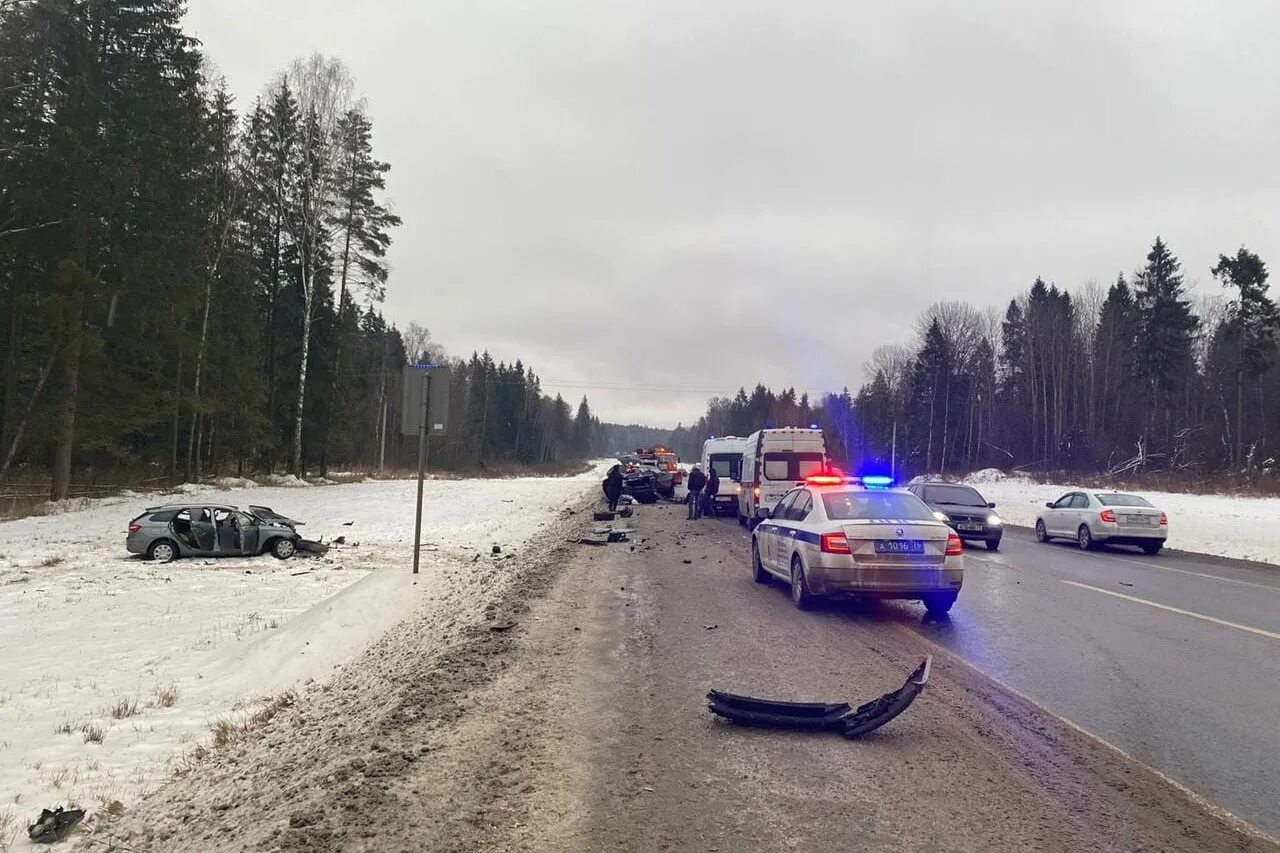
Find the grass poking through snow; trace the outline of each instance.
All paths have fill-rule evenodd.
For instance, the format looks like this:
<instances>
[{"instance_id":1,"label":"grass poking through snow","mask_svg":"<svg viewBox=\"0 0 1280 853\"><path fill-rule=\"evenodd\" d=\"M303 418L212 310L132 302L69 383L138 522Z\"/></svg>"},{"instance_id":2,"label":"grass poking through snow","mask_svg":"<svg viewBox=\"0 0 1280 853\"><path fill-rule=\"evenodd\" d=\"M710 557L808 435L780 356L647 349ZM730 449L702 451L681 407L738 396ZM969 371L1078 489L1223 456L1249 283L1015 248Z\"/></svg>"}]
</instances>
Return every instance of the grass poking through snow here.
<instances>
[{"instance_id":1,"label":"grass poking through snow","mask_svg":"<svg viewBox=\"0 0 1280 853\"><path fill-rule=\"evenodd\" d=\"M97 723L87 723L82 726L81 730L84 743L102 743L105 738L105 731L104 727Z\"/></svg>"},{"instance_id":2,"label":"grass poking through snow","mask_svg":"<svg viewBox=\"0 0 1280 853\"><path fill-rule=\"evenodd\" d=\"M164 687L157 687L153 695L151 704L155 707L169 708L175 704L179 696L179 692L176 685L171 684Z\"/></svg>"},{"instance_id":3,"label":"grass poking through snow","mask_svg":"<svg viewBox=\"0 0 1280 853\"><path fill-rule=\"evenodd\" d=\"M112 719L119 720L134 716L140 713L138 698L131 699L127 697L123 697L107 709Z\"/></svg>"}]
</instances>

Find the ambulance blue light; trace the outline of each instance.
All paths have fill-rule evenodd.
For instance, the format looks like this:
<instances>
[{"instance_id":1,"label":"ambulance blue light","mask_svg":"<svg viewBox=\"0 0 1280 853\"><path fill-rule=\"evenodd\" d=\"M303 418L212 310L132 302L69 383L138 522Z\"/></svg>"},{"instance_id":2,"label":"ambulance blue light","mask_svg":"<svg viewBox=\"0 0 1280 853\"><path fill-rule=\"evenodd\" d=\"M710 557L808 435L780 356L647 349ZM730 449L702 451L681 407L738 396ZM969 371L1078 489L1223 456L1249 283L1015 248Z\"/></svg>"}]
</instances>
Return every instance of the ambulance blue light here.
<instances>
[{"instance_id":1,"label":"ambulance blue light","mask_svg":"<svg viewBox=\"0 0 1280 853\"><path fill-rule=\"evenodd\" d=\"M819 429L819 425L815 423L813 423L809 425L810 430L811 429Z\"/></svg>"},{"instance_id":2,"label":"ambulance blue light","mask_svg":"<svg viewBox=\"0 0 1280 853\"><path fill-rule=\"evenodd\" d=\"M887 488L893 486L893 477L882 475L863 475L860 479L863 486L867 488Z\"/></svg>"}]
</instances>

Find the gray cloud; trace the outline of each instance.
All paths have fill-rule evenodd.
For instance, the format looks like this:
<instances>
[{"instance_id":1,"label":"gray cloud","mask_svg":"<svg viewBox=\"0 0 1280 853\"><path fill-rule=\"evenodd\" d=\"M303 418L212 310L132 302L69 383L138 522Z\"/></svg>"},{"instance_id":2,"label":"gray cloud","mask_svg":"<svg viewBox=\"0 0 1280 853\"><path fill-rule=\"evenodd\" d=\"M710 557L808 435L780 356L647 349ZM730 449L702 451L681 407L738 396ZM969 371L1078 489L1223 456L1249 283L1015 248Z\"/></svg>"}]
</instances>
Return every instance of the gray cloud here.
<instances>
[{"instance_id":1,"label":"gray cloud","mask_svg":"<svg viewBox=\"0 0 1280 853\"><path fill-rule=\"evenodd\" d=\"M1272 262L1280 260L1280 178L1270 161L1280 139L1280 107L1272 92L1280 61L1269 43L1280 11L1268 2L1031 4L1023 2L816 3L559 0L463 3L195 0L188 21L245 105L289 57L317 50L345 58L369 101L380 155L391 162L390 195L406 223L396 236L386 311L394 322L420 321L454 354L487 348L499 359L522 358L570 400L586 393L604 418L666 424L697 417L711 391L727 393L757 380L819 391L862 382L861 365L875 345L906 340L919 310L941 297L1001 305L1039 275L1071 288L1139 266L1156 232L1162 234L1204 290L1217 290L1206 272L1218 254L1246 244Z\"/></svg>"}]
</instances>

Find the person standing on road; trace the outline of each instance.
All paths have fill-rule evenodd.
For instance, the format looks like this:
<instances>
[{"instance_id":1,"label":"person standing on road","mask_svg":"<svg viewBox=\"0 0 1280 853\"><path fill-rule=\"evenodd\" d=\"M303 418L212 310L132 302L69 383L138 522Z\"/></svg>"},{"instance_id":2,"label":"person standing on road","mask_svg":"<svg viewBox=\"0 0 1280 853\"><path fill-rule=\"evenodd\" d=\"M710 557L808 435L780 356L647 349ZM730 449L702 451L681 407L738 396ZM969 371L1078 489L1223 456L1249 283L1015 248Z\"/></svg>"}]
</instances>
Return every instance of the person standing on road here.
<instances>
[{"instance_id":1,"label":"person standing on road","mask_svg":"<svg viewBox=\"0 0 1280 853\"><path fill-rule=\"evenodd\" d=\"M701 493L707 478L698 465L694 465L690 473L687 484L688 492L689 511L688 518L693 521L701 517Z\"/></svg>"},{"instance_id":2,"label":"person standing on road","mask_svg":"<svg viewBox=\"0 0 1280 853\"><path fill-rule=\"evenodd\" d=\"M704 508L705 514L709 517L714 517L715 513L715 509L714 498L718 493L720 482L719 476L713 464L709 469L707 477L707 481L704 490Z\"/></svg>"},{"instance_id":3,"label":"person standing on road","mask_svg":"<svg viewBox=\"0 0 1280 853\"><path fill-rule=\"evenodd\" d=\"M618 503L623 489L623 478L620 465L614 465L608 472L603 484L603 488L610 512L616 512Z\"/></svg>"}]
</instances>

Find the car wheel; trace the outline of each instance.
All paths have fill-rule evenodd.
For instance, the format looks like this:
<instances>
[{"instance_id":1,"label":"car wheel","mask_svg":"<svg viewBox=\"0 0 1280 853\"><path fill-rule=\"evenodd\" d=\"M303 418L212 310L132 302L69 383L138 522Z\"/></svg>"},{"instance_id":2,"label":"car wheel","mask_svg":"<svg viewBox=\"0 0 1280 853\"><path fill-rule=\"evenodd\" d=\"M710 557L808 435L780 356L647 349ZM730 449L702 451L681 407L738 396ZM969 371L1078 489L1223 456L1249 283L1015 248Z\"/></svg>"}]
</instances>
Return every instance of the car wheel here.
<instances>
[{"instance_id":1,"label":"car wheel","mask_svg":"<svg viewBox=\"0 0 1280 853\"><path fill-rule=\"evenodd\" d=\"M162 539L154 542L150 545L147 551L147 555L148 559L156 562L163 563L171 562L179 556L179 551L177 546L171 541Z\"/></svg>"},{"instance_id":2,"label":"car wheel","mask_svg":"<svg viewBox=\"0 0 1280 853\"><path fill-rule=\"evenodd\" d=\"M1001 537L996 537L994 538L988 538L985 543L988 551L997 551L1001 541Z\"/></svg>"},{"instance_id":3,"label":"car wheel","mask_svg":"<svg viewBox=\"0 0 1280 853\"><path fill-rule=\"evenodd\" d=\"M1159 553L1162 547L1163 543L1157 542L1150 543L1143 543L1141 546L1142 550L1148 555L1155 555Z\"/></svg>"},{"instance_id":4,"label":"car wheel","mask_svg":"<svg viewBox=\"0 0 1280 853\"><path fill-rule=\"evenodd\" d=\"M926 614L931 617L938 617L945 616L953 606L957 598L958 593L935 593L926 596L922 599L926 609Z\"/></svg>"},{"instance_id":5,"label":"car wheel","mask_svg":"<svg viewBox=\"0 0 1280 853\"><path fill-rule=\"evenodd\" d=\"M284 560L293 556L296 552L296 543L291 539L282 537L274 540L271 546L271 554L278 559Z\"/></svg>"},{"instance_id":6,"label":"car wheel","mask_svg":"<svg viewBox=\"0 0 1280 853\"><path fill-rule=\"evenodd\" d=\"M753 575L755 582L762 584L769 584L772 580L772 576L765 568L762 563L759 552L758 541L753 538L752 549Z\"/></svg>"},{"instance_id":7,"label":"car wheel","mask_svg":"<svg viewBox=\"0 0 1280 853\"><path fill-rule=\"evenodd\" d=\"M1082 524L1079 528L1077 534L1077 543L1080 549L1085 551L1090 550L1094 547L1094 543L1090 529L1087 525Z\"/></svg>"},{"instance_id":8,"label":"car wheel","mask_svg":"<svg viewBox=\"0 0 1280 853\"><path fill-rule=\"evenodd\" d=\"M1035 526L1035 537L1037 541L1043 543L1049 541L1049 538L1046 527L1042 519L1037 519Z\"/></svg>"},{"instance_id":9,"label":"car wheel","mask_svg":"<svg viewBox=\"0 0 1280 853\"><path fill-rule=\"evenodd\" d=\"M791 596L796 607L802 610L809 610L813 608L816 602L816 598L810 590L805 575L802 563L798 555L793 557L791 567Z\"/></svg>"}]
</instances>

